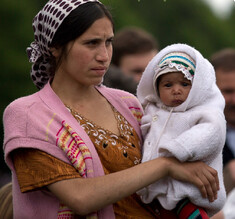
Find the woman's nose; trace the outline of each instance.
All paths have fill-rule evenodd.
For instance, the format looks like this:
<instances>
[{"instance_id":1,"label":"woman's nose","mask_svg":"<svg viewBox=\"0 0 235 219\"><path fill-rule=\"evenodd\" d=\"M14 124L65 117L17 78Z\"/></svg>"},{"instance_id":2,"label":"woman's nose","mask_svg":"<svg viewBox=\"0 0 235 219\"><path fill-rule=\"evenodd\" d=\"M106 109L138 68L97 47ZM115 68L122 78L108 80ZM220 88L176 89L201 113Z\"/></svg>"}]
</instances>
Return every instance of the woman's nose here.
<instances>
[{"instance_id":1,"label":"woman's nose","mask_svg":"<svg viewBox=\"0 0 235 219\"><path fill-rule=\"evenodd\" d=\"M98 62L99 61L105 62L109 60L109 53L108 48L104 45L105 46L101 46L98 51L97 58Z\"/></svg>"}]
</instances>

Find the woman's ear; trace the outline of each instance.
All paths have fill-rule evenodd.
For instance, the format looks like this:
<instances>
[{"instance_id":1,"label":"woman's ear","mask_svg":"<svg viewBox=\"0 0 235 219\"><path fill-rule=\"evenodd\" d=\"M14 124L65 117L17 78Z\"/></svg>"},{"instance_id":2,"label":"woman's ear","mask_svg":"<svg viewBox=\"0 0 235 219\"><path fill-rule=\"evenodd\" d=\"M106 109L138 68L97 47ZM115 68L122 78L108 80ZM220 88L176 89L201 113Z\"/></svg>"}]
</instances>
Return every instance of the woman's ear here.
<instances>
[{"instance_id":1,"label":"woman's ear","mask_svg":"<svg viewBox=\"0 0 235 219\"><path fill-rule=\"evenodd\" d=\"M61 51L62 50L54 47L53 47L49 49L51 50L50 51L55 58L58 58L60 55Z\"/></svg>"}]
</instances>

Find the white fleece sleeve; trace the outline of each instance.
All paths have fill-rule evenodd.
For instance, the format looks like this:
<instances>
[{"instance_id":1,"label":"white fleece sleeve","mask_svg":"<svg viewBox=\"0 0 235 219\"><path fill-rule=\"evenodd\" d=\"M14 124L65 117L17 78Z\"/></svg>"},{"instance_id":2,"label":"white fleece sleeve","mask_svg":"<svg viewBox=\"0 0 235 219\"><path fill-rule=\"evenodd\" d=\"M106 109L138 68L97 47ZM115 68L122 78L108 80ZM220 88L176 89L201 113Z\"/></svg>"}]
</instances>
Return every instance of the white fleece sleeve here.
<instances>
[{"instance_id":1,"label":"white fleece sleeve","mask_svg":"<svg viewBox=\"0 0 235 219\"><path fill-rule=\"evenodd\" d=\"M144 138L145 138L150 128L151 124L151 119L152 121L151 115L147 114L149 115L144 115L141 120L141 129L143 137Z\"/></svg>"},{"instance_id":2,"label":"white fleece sleeve","mask_svg":"<svg viewBox=\"0 0 235 219\"><path fill-rule=\"evenodd\" d=\"M191 128L170 141L164 143L159 145L159 152L160 156L173 156L183 162L186 161L207 160L212 159L222 152L222 150L225 140L226 128L226 124L224 119L222 115L209 112L209 115L205 115L200 119L198 123Z\"/></svg>"}]
</instances>

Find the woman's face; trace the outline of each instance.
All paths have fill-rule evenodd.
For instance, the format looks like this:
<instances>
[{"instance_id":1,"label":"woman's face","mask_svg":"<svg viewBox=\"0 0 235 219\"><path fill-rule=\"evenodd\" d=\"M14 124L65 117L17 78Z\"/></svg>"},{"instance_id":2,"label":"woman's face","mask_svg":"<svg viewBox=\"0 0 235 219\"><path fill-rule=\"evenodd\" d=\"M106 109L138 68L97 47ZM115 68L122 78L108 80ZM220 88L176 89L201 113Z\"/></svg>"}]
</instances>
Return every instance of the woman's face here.
<instances>
[{"instance_id":1,"label":"woman's face","mask_svg":"<svg viewBox=\"0 0 235 219\"><path fill-rule=\"evenodd\" d=\"M56 79L57 82L66 83L71 86L75 84L83 86L96 85L100 83L110 64L112 56L112 41L114 36L112 23L110 21L107 17L104 17L95 21L90 28L74 41L68 43L66 50L66 55L63 55L63 58L59 67L55 74L54 80ZM61 49L54 49L53 55L57 58L60 56Z\"/></svg>"}]
</instances>

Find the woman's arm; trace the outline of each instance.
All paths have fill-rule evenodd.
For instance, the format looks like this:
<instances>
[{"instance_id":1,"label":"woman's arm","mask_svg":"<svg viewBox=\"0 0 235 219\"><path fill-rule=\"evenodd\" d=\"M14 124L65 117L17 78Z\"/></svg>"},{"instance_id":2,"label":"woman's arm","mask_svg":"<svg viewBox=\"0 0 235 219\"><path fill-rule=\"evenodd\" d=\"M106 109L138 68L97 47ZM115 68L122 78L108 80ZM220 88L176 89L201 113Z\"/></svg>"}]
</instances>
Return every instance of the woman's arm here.
<instances>
[{"instance_id":1,"label":"woman's arm","mask_svg":"<svg viewBox=\"0 0 235 219\"><path fill-rule=\"evenodd\" d=\"M207 197L211 201L217 198L217 191L219 188L219 183L217 173L214 169L201 162L187 163L181 163L173 158L159 158L143 163L128 169L100 177L83 179L79 179L63 180L52 184L48 186L48 189L60 199L65 204L72 209L79 215L86 215L118 201L134 193L140 189L158 180L167 176L173 177L174 179L188 182L193 184L199 188L203 197Z\"/></svg>"}]
</instances>

